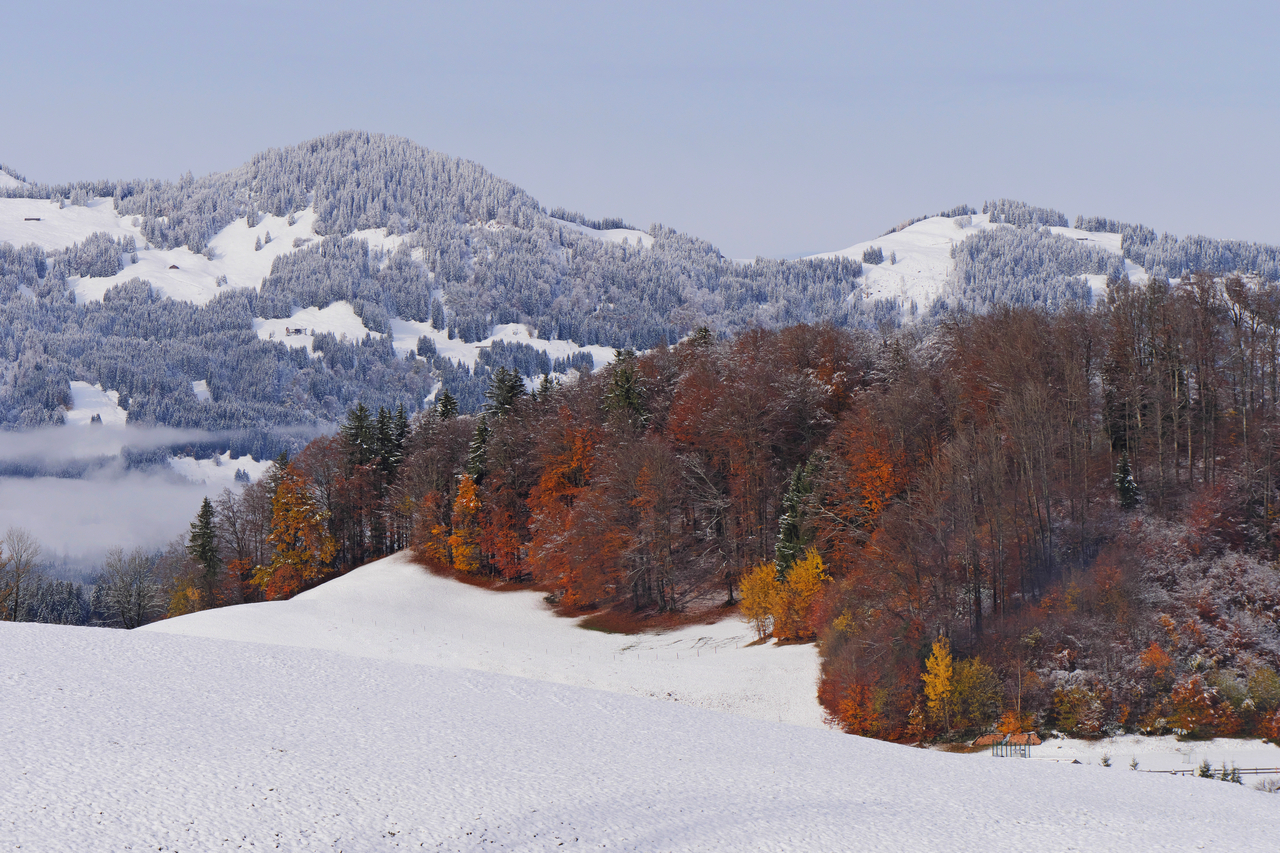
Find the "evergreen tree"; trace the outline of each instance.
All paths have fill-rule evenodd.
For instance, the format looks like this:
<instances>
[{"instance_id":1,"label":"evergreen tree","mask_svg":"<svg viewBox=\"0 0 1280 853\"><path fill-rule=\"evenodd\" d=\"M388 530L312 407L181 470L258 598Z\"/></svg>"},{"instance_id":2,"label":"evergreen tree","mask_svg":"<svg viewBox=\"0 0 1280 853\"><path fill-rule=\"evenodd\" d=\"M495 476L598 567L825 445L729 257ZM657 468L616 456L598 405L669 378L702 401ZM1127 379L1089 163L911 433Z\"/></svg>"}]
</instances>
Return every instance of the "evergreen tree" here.
<instances>
[{"instance_id":1,"label":"evergreen tree","mask_svg":"<svg viewBox=\"0 0 1280 853\"><path fill-rule=\"evenodd\" d=\"M783 499L778 541L776 547L775 561L778 580L784 582L791 567L803 554L814 538L812 528L806 517L805 501L814 492L811 479L813 472L812 462L795 468L788 490Z\"/></svg>"},{"instance_id":2,"label":"evergreen tree","mask_svg":"<svg viewBox=\"0 0 1280 853\"><path fill-rule=\"evenodd\" d=\"M273 462L270 468L267 469L263 478L263 482L266 487L268 494L274 497L277 493L285 471L289 464L289 460L287 452L282 451Z\"/></svg>"},{"instance_id":3,"label":"evergreen tree","mask_svg":"<svg viewBox=\"0 0 1280 853\"><path fill-rule=\"evenodd\" d=\"M199 579L203 606L207 608L215 606L223 565L217 543L214 508L209 498L205 496L195 519L191 524L187 550L191 557L201 568Z\"/></svg>"},{"instance_id":4,"label":"evergreen tree","mask_svg":"<svg viewBox=\"0 0 1280 853\"><path fill-rule=\"evenodd\" d=\"M455 417L458 413L458 405L457 401L449 391L446 389L441 391L437 398L435 406L438 416L443 421L447 421Z\"/></svg>"},{"instance_id":5,"label":"evergreen tree","mask_svg":"<svg viewBox=\"0 0 1280 853\"><path fill-rule=\"evenodd\" d=\"M406 443L410 430L409 418L402 402L397 407L393 427L392 457L394 466L398 466L403 460Z\"/></svg>"},{"instance_id":6,"label":"evergreen tree","mask_svg":"<svg viewBox=\"0 0 1280 853\"><path fill-rule=\"evenodd\" d=\"M1127 452L1120 457L1113 479L1120 506L1123 510L1130 510L1136 508L1140 501L1141 495L1139 488L1134 480Z\"/></svg>"},{"instance_id":7,"label":"evergreen tree","mask_svg":"<svg viewBox=\"0 0 1280 853\"><path fill-rule=\"evenodd\" d=\"M489 387L486 391L484 397L489 400L488 413L495 418L501 417L509 412L526 392L523 380L517 371L509 370L505 367L499 367L493 374Z\"/></svg>"},{"instance_id":8,"label":"evergreen tree","mask_svg":"<svg viewBox=\"0 0 1280 853\"><path fill-rule=\"evenodd\" d=\"M552 379L548 373L543 373L538 387L534 395L534 399L540 401L546 402L558 386L558 383Z\"/></svg>"},{"instance_id":9,"label":"evergreen tree","mask_svg":"<svg viewBox=\"0 0 1280 853\"><path fill-rule=\"evenodd\" d=\"M385 479L389 479L399 458L400 454L395 441L393 417L392 413L384 407L380 407L373 425L373 454L379 461L379 470Z\"/></svg>"},{"instance_id":10,"label":"evergreen tree","mask_svg":"<svg viewBox=\"0 0 1280 853\"><path fill-rule=\"evenodd\" d=\"M649 419L643 403L643 386L637 363L637 355L633 349L615 350L615 360L612 366L603 402L603 409L611 415L618 418L636 428L642 428Z\"/></svg>"},{"instance_id":11,"label":"evergreen tree","mask_svg":"<svg viewBox=\"0 0 1280 853\"><path fill-rule=\"evenodd\" d=\"M477 418L476 428L469 446L465 471L474 483L479 484L487 471L487 462L486 455L487 443L491 432L486 415L482 414Z\"/></svg>"},{"instance_id":12,"label":"evergreen tree","mask_svg":"<svg viewBox=\"0 0 1280 853\"><path fill-rule=\"evenodd\" d=\"M375 427L369 411L361 401L348 412L347 420L341 425L339 432L347 447L348 463L354 466L366 465L374 458L376 437Z\"/></svg>"}]
</instances>

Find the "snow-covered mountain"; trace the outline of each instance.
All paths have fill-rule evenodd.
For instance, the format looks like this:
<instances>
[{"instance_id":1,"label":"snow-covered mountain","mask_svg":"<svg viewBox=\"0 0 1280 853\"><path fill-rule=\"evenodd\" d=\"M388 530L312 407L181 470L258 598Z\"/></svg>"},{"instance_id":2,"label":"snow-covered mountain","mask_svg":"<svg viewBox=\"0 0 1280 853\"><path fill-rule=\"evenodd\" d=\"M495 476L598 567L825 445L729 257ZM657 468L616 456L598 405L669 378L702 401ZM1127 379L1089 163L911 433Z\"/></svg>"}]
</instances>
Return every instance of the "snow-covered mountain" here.
<instances>
[{"instance_id":1,"label":"snow-covered mountain","mask_svg":"<svg viewBox=\"0 0 1280 853\"><path fill-rule=\"evenodd\" d=\"M241 606L169 621L151 631L127 631L0 623L7 677L0 695L0 843L21 850L405 849L830 850L1163 850L1223 846L1240 851L1269 850L1273 797L1244 787L1098 765L947 754L858 738L772 719L771 707L748 697L791 690L786 717L812 704L812 684L787 678L813 672L811 647L731 647L733 625L695 627L669 635L626 637L584 631L539 609L536 595L505 596L419 575L394 557L282 604ZM709 662L693 649L715 649Z\"/></svg>"},{"instance_id":2,"label":"snow-covered mountain","mask_svg":"<svg viewBox=\"0 0 1280 853\"><path fill-rule=\"evenodd\" d=\"M608 363L616 347L648 348L705 327L716 333L817 321L871 328L934 320L955 309L981 311L1000 303L1054 307L1098 299L1109 277L1176 276L1194 268L1280 278L1280 250L1255 244L1160 236L1147 227L1079 216L1072 228L1060 212L1003 199L916 220L848 248L795 261L726 259L707 242L655 224L645 230L544 207L522 190L472 164L393 137L343 132L259 155L231 172L177 181L102 181L63 186L32 185L6 172L0 191L0 429L26 429L86 422L83 388L111 395L129 423L217 433L195 453L270 458L334 424L355 404L418 411L447 389L465 412L480 409L492 373L500 367L519 371L531 387L542 373L565 380Z\"/></svg>"}]
</instances>

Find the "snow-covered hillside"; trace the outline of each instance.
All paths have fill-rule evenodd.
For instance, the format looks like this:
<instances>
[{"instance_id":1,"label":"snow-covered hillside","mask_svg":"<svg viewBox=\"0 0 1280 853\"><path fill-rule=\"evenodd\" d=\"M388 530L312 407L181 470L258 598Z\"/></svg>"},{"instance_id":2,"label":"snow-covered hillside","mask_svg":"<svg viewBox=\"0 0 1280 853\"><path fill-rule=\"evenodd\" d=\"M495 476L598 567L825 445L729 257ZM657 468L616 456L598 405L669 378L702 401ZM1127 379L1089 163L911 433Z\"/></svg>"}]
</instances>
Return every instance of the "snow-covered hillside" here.
<instances>
[{"instance_id":1,"label":"snow-covered hillside","mask_svg":"<svg viewBox=\"0 0 1280 853\"><path fill-rule=\"evenodd\" d=\"M243 456L233 459L229 451L206 459L197 459L187 456L173 456L168 459L169 468L190 482L208 486L212 489L233 488L237 486L236 471L243 471L248 477L250 482L257 482L273 464L271 460L259 461L249 456Z\"/></svg>"},{"instance_id":2,"label":"snow-covered hillside","mask_svg":"<svg viewBox=\"0 0 1280 853\"><path fill-rule=\"evenodd\" d=\"M866 250L879 247L884 257L883 264L864 264L862 297L867 300L897 298L905 307L914 302L919 310L925 310L933 301L947 293L955 267L951 249L968 237L985 230L1015 227L1007 224L993 224L980 214L954 217L937 216L924 219L899 230L874 239L860 242L841 250L812 256L816 258L846 257L861 261ZM1068 227L1049 227L1053 233L1106 251L1119 257L1122 253L1120 234L1090 232ZM1087 275L1096 298L1105 295L1105 276ZM1144 281L1147 273L1131 262L1125 261L1125 269L1133 281Z\"/></svg>"},{"instance_id":3,"label":"snow-covered hillside","mask_svg":"<svg viewBox=\"0 0 1280 853\"><path fill-rule=\"evenodd\" d=\"M208 241L212 259L183 247L166 250L146 248L140 232L135 239L139 247L137 263L125 263L120 272L113 276L75 279L71 284L78 300L99 300L110 288L135 278L149 281L157 292L174 299L203 305L215 296L221 287L259 287L275 259L317 239L312 229L315 217L313 211L307 210L296 215L291 226L284 217L262 216L255 227L248 227L246 220L236 220ZM220 277L224 277L225 284L219 285ZM110 204L110 199L98 200Z\"/></svg>"},{"instance_id":4,"label":"snow-covered hillside","mask_svg":"<svg viewBox=\"0 0 1280 853\"><path fill-rule=\"evenodd\" d=\"M525 601L485 593L486 614L430 583L409 604L400 600L408 566L395 559L283 605L241 607L165 625L205 629L215 637L0 623L5 665L0 681L0 844L22 850L402 849L467 850L979 850L988 851L1269 849L1274 797L1239 786L1101 767L942 754L699 708L495 672L504 642L522 639L526 661L558 632L597 636L550 616L536 629ZM671 656L654 662L653 673L677 685L715 671L682 669ZM380 628L407 615L420 607L424 640L413 625ZM568 647L545 648L545 656L575 669ZM788 651L757 646L736 652L765 657ZM461 639L463 627L485 633L483 643ZM638 638L600 637L611 644Z\"/></svg>"},{"instance_id":5,"label":"snow-covered hillside","mask_svg":"<svg viewBox=\"0 0 1280 853\"><path fill-rule=\"evenodd\" d=\"M277 258L318 243L322 238L315 233L316 215L311 207L288 218L261 214L252 227L244 217L231 223L210 239L208 256L181 247L163 250L150 247L132 218L117 216L110 198L94 198L85 206L63 205L43 200L0 198L0 241L19 246L35 243L49 250L64 249L100 231L117 238L133 236L138 247L136 262L125 255L121 271L110 277L75 277L68 282L78 301L99 300L111 288L137 278L149 282L157 294L203 306L225 288L259 288ZM601 346L580 347L572 341L539 339L519 324L498 325L487 339L466 344L427 324L395 317L392 321L396 352L403 354L415 350L420 336L430 336L440 354L474 368L478 351L500 341L525 343L555 359L590 351L598 368L612 360L614 348ZM255 328L260 338L279 340L291 346L311 348L315 333L327 332L355 341L371 333L346 301L338 301L326 307L299 306L289 319L255 319ZM644 232L627 229L598 230L556 219L561 226L606 242L650 246L654 239ZM355 231L349 236L366 241L372 249L393 253L404 241L404 236L387 235L383 228ZM302 335L286 335L285 329L306 329Z\"/></svg>"},{"instance_id":6,"label":"snow-covered hillside","mask_svg":"<svg viewBox=\"0 0 1280 853\"><path fill-rule=\"evenodd\" d=\"M115 213L111 198L92 199L86 206L68 205L60 207L58 203L40 199L4 198L0 200L0 242L8 242L17 247L35 243L48 251L65 249L97 232L104 232L115 238L139 235L137 229Z\"/></svg>"},{"instance_id":7,"label":"snow-covered hillside","mask_svg":"<svg viewBox=\"0 0 1280 853\"><path fill-rule=\"evenodd\" d=\"M577 223L559 219L554 219L556 223L568 229L612 243L628 243L632 245L641 245L646 248L651 247L654 238L646 232L628 228L596 229Z\"/></svg>"},{"instance_id":8,"label":"snow-covered hillside","mask_svg":"<svg viewBox=\"0 0 1280 853\"><path fill-rule=\"evenodd\" d=\"M113 390L103 390L100 384L92 384L81 381L70 381L72 405L65 415L65 424L72 426L86 426L100 422L104 427L123 428L127 420L127 413L119 404L119 393Z\"/></svg>"},{"instance_id":9,"label":"snow-covered hillside","mask_svg":"<svg viewBox=\"0 0 1280 853\"><path fill-rule=\"evenodd\" d=\"M289 600L213 610L155 623L144 630L317 648L409 663L482 670L669 700L750 717L823 728L822 711L816 700L817 658L812 646L747 647L755 637L747 624L733 619L654 635L631 636L583 630L552 614L537 592L491 592L428 574L404 555L396 555L366 566Z\"/></svg>"},{"instance_id":10,"label":"snow-covered hillside","mask_svg":"<svg viewBox=\"0 0 1280 853\"><path fill-rule=\"evenodd\" d=\"M0 169L0 189L19 188L29 186L26 182L19 179Z\"/></svg>"}]
</instances>

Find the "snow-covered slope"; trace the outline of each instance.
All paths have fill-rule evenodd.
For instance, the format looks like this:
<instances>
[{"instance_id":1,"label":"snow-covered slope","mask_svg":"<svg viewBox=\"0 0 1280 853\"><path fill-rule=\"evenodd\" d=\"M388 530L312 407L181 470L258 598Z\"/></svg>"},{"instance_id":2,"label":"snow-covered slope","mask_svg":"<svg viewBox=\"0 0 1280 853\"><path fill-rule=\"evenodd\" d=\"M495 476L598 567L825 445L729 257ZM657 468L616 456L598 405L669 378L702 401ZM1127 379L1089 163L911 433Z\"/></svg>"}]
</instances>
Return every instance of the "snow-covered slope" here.
<instances>
[{"instance_id":1,"label":"snow-covered slope","mask_svg":"<svg viewBox=\"0 0 1280 853\"><path fill-rule=\"evenodd\" d=\"M309 209L296 215L291 226L284 217L262 216L255 227L249 227L245 219L233 221L209 241L212 259L183 247L166 250L146 248L139 232L135 239L139 247L137 263L126 262L120 272L110 277L76 278L70 282L78 301L99 300L109 288L136 278L149 281L157 292L176 300L205 304L219 292L221 286L259 288L263 278L269 274L274 259L319 239L313 232L314 212ZM225 277L225 285L219 285L219 277ZM106 202L109 210L110 198L95 202Z\"/></svg>"},{"instance_id":2,"label":"snow-covered slope","mask_svg":"<svg viewBox=\"0 0 1280 853\"><path fill-rule=\"evenodd\" d=\"M643 245L646 249L653 244L653 237L645 232L634 229L619 228L615 229L595 229L576 223L559 219L553 220L561 226L572 230L607 242L618 243L628 243L632 245Z\"/></svg>"},{"instance_id":3,"label":"snow-covered slope","mask_svg":"<svg viewBox=\"0 0 1280 853\"><path fill-rule=\"evenodd\" d=\"M311 351L315 335L326 333L353 341L362 340L367 334L381 339L381 334L369 330L347 301L337 301L324 308L309 307L295 310L290 319L254 319L254 328L259 338L265 340L278 340L292 347L304 347Z\"/></svg>"},{"instance_id":4,"label":"snow-covered slope","mask_svg":"<svg viewBox=\"0 0 1280 853\"><path fill-rule=\"evenodd\" d=\"M327 598L331 621L280 620L266 607L241 607L240 633L256 623L287 634L294 647L172 634L0 623L4 665L0 672L0 845L26 851L107 850L326 849L741 851L936 850L1026 851L1271 850L1275 798L1240 786L1109 768L943 754L648 699L464 668L407 662L405 653L356 656L313 647L317 637L363 637L390 650L413 645L418 634L380 635L336 618L341 597L377 611L399 587L349 589L301 599L314 608ZM468 617L447 597L415 601L441 628L462 627ZM467 627L491 632L506 619L497 596L493 617ZM442 631L420 648L447 649ZM782 649L754 648L744 652L771 656Z\"/></svg>"},{"instance_id":5,"label":"snow-covered slope","mask_svg":"<svg viewBox=\"0 0 1280 853\"><path fill-rule=\"evenodd\" d=\"M111 198L95 198L85 206L67 205L61 208L54 202L39 199L1 198L0 203L0 242L8 242L17 247L34 243L50 251L65 249L97 232L104 232L115 238L140 235L138 230L116 214Z\"/></svg>"},{"instance_id":6,"label":"snow-covered slope","mask_svg":"<svg viewBox=\"0 0 1280 853\"><path fill-rule=\"evenodd\" d=\"M615 353L614 348L594 345L580 346L572 341L559 340L551 341L540 339L530 333L528 327L520 324L500 324L495 326L491 335L483 340L471 343L449 338L446 331L434 329L430 324L394 318L391 322L395 350L402 355L415 350L420 336L427 336L432 340L438 354L474 368L480 351L498 342L513 343L523 343L546 353L550 359L567 358L578 353L591 353L595 369L613 362Z\"/></svg>"},{"instance_id":7,"label":"snow-covered slope","mask_svg":"<svg viewBox=\"0 0 1280 853\"><path fill-rule=\"evenodd\" d=\"M882 264L864 264L862 297L868 300L898 298L905 307L914 302L921 311L947 292L955 265L951 249L968 237L983 230L1014 227L1006 224L991 224L984 215L957 217L929 217L895 232L836 251L812 256L819 258L844 257L862 260L864 251L875 247L881 250L885 259ZM1088 232L1068 227L1050 227L1051 232L1104 250L1118 256L1122 255L1121 234ZM1088 275L1095 297L1105 294L1105 276ZM1130 262L1125 262L1126 270L1134 281L1145 280L1145 271Z\"/></svg>"},{"instance_id":8,"label":"snow-covered slope","mask_svg":"<svg viewBox=\"0 0 1280 853\"><path fill-rule=\"evenodd\" d=\"M254 227L245 218L232 222L209 241L210 258L182 247L166 250L151 249L131 219L116 215L110 198L92 199L87 206L64 205L41 200L0 198L0 241L19 246L34 243L49 250L64 249L100 231L117 238L133 236L138 247L136 262L124 255L122 270L111 277L71 278L69 284L79 302L101 300L108 289L136 278L148 281L159 295L203 306L224 288L247 287L258 289L277 258L322 240L314 231L315 211L310 208L287 218L260 214ZM435 341L439 353L474 368L478 351L497 341L524 342L556 359L589 350L598 368L612 360L613 348L597 346L581 347L571 341L547 341L531 336L523 326L512 324L496 327L491 337L473 344L449 339L446 332L433 330L429 324L396 318L392 321L396 350L402 354L415 350L419 336L427 335ZM310 350L314 333L327 332L353 340L362 339L369 331L345 301L322 308L301 305L289 319L257 319L254 324L259 336ZM651 245L654 238L644 232L627 229L597 230L558 220L565 227L609 242ZM372 249L393 253L404 241L403 235L389 235L381 228L353 232L350 237L366 241ZM308 329L307 335L285 335L285 329Z\"/></svg>"},{"instance_id":9,"label":"snow-covered slope","mask_svg":"<svg viewBox=\"0 0 1280 853\"><path fill-rule=\"evenodd\" d=\"M123 428L127 420L127 412L119 406L119 392L112 390L103 390L100 384L91 384L87 382L74 380L69 383L73 406L65 413L65 424L76 426L86 426L92 424L94 416L99 416L103 427Z\"/></svg>"},{"instance_id":10,"label":"snow-covered slope","mask_svg":"<svg viewBox=\"0 0 1280 853\"><path fill-rule=\"evenodd\" d=\"M368 565L290 600L209 611L150 625L142 630L313 648L407 663L478 670L668 700L752 718L818 728L826 727L816 697L819 661L812 645L749 645L754 638L747 625L735 619L646 635L612 635L580 629L577 621L553 616L537 592L492 592L428 574L401 554ZM1054 739L1033 751L1035 760L1099 765L1105 754L1120 768L1135 760L1146 770L1187 770L1207 759L1213 766L1280 767L1280 747L1261 742L1226 739L1181 743L1172 737L1150 738L1123 736L1093 741ZM223 457L221 470L230 473L238 463Z\"/></svg>"},{"instance_id":11,"label":"snow-covered slope","mask_svg":"<svg viewBox=\"0 0 1280 853\"><path fill-rule=\"evenodd\" d=\"M816 700L817 658L813 646L746 647L755 637L744 622L729 620L653 635L630 636L584 630L550 612L537 592L490 592L429 574L401 554L365 566L288 601L255 604L204 612L152 624L143 630L317 648L409 663L481 670L664 699L756 718L823 728L821 709Z\"/></svg>"}]
</instances>

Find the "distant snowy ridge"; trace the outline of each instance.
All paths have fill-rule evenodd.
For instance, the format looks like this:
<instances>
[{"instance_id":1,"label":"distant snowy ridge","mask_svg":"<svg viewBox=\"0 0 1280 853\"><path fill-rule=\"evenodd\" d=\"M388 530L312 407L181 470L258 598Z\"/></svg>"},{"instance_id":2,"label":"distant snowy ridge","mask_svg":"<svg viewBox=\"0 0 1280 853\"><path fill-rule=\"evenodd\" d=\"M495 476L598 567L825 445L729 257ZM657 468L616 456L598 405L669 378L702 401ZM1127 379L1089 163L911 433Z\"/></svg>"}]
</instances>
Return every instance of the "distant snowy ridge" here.
<instances>
[{"instance_id":1,"label":"distant snowy ridge","mask_svg":"<svg viewBox=\"0 0 1280 853\"><path fill-rule=\"evenodd\" d=\"M1239 270L1280 278L1280 249L1237 242L1158 237L1152 229L1091 217L1072 229L1063 213L1001 198L980 213L964 205L841 250L798 260L731 261L708 242L657 224L639 231L620 219L593 220L564 210L548 211L527 193L476 165L394 137L346 131L260 154L230 172L175 181L97 181L57 186L8 183L0 188L0 349L13 367L0 377L0 428L29 428L59 422L73 380L118 392L130 422L258 433L238 450L269 458L298 445L278 435L281 426L315 428L336 422L358 399L371 408L405 406L412 414L446 388L465 413L480 410L493 370L515 369L532 385L546 372L565 377L604 365L615 349L648 349L706 328L717 335L810 322L876 329L1004 304L1055 308L1099 298L1109 276L1179 275L1184 269Z\"/></svg>"}]
</instances>

